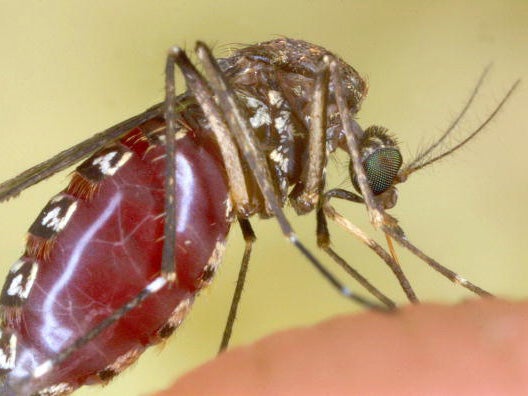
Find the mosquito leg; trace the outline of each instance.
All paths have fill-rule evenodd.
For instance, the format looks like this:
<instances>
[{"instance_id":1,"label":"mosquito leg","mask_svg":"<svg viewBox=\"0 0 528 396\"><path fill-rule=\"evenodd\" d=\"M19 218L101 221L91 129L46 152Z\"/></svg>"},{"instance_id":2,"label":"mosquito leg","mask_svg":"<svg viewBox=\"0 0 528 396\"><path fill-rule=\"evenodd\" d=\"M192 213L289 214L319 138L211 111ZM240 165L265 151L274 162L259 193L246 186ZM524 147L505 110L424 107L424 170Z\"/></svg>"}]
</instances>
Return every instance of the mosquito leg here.
<instances>
[{"instance_id":1,"label":"mosquito leg","mask_svg":"<svg viewBox=\"0 0 528 396\"><path fill-rule=\"evenodd\" d=\"M385 261L398 280L407 297L410 302L415 303L419 302L417 297L409 282L396 259L394 255L388 253L379 245L373 240L369 238L361 232L363 236L356 235L356 232L361 230L354 226L345 218L335 211L335 209L328 203L331 198L338 198L357 203L365 203L362 197L350 191L339 189L333 189L326 192L323 209L326 215L328 216L346 230L354 235L373 249L376 254ZM364 238L368 238L369 242L365 242Z\"/></svg>"},{"instance_id":2,"label":"mosquito leg","mask_svg":"<svg viewBox=\"0 0 528 396\"><path fill-rule=\"evenodd\" d=\"M487 297L492 296L492 294L469 281L453 271L442 265L432 258L423 252L413 244L411 243L403 232L398 226L399 232L392 227L382 226L382 230L389 235L401 245L407 249L439 273L453 282L453 283L458 284L467 289L480 296Z\"/></svg>"},{"instance_id":3,"label":"mosquito leg","mask_svg":"<svg viewBox=\"0 0 528 396\"><path fill-rule=\"evenodd\" d=\"M305 164L303 164L303 172L301 176L301 182L297 183L289 198L292 205L299 214L307 213L312 210L319 202L322 197L322 193L324 190L324 171L327 160L326 139L327 101L329 76L327 63L322 62L321 68L316 77L313 93L313 98L311 106L310 125L308 136L308 157Z\"/></svg>"},{"instance_id":4,"label":"mosquito leg","mask_svg":"<svg viewBox=\"0 0 528 396\"><path fill-rule=\"evenodd\" d=\"M166 63L165 78L166 99L165 118L167 126L165 135L166 153L165 200L165 222L162 264L162 274L169 280L173 282L177 281L177 270L175 258L176 223L176 191L175 186L176 164L176 133L177 127L176 123L178 115L176 111L177 99L175 88L175 63L181 68L190 62L177 62L181 59L189 61L181 49L174 47L169 50ZM208 120L213 127L220 145L220 149L226 168L232 199L239 214L243 215L247 214L244 208L248 205L248 197L241 164L237 152L236 147L219 113L209 106L204 113L208 115ZM201 84L200 89L196 89L197 95L204 93L206 97L197 97L198 101L212 100L212 94L205 84Z\"/></svg>"},{"instance_id":5,"label":"mosquito leg","mask_svg":"<svg viewBox=\"0 0 528 396\"><path fill-rule=\"evenodd\" d=\"M242 232L246 244L243 257L240 268L238 277L227 320L224 330L222 340L219 349L219 353L226 349L230 340L235 319L237 314L239 304L244 286L253 243L255 242L256 236L248 219L239 219L239 222Z\"/></svg>"},{"instance_id":6,"label":"mosquito leg","mask_svg":"<svg viewBox=\"0 0 528 396\"><path fill-rule=\"evenodd\" d=\"M166 160L165 181L164 185L165 189L165 205L164 240L163 244L161 270L162 275L171 282L177 282L177 268L175 248L176 238L176 184L175 180L176 174L176 132L177 128L175 74L174 62L169 52L166 62L165 77L165 89L166 93L165 102L165 117L166 127L165 134Z\"/></svg>"},{"instance_id":7,"label":"mosquito leg","mask_svg":"<svg viewBox=\"0 0 528 396\"><path fill-rule=\"evenodd\" d=\"M198 42L196 51L215 94L217 104L221 109L230 131L234 137L241 152L249 167L254 173L255 178L263 195L268 209L277 219L283 233L289 240L336 289L343 295L364 306L375 309L386 310L385 307L355 294L347 288L332 275L299 240L285 216L282 210L278 199L273 188L271 178L263 152L259 149L258 144L250 125L242 110L238 105L235 94L225 81L223 74L208 48L202 43ZM202 78L197 72L192 74L184 72L184 76L188 82L193 80Z\"/></svg>"},{"instance_id":8,"label":"mosquito leg","mask_svg":"<svg viewBox=\"0 0 528 396\"><path fill-rule=\"evenodd\" d=\"M328 229L326 217L322 208L317 210L317 242L319 247L323 250L337 263L363 287L384 304L391 308L396 308L395 302L389 298L373 285L356 270L352 267L330 247L330 237Z\"/></svg>"},{"instance_id":9,"label":"mosquito leg","mask_svg":"<svg viewBox=\"0 0 528 396\"><path fill-rule=\"evenodd\" d=\"M325 58L329 63L331 80L334 86L336 104L338 108L350 156L359 187L369 214L370 221L375 228L380 228L382 224L391 222L396 223L396 221L386 214L376 201L368 184L365 172L361 163L358 140L364 133L360 126L352 118L346 102L341 74L336 61L333 57L327 56Z\"/></svg>"},{"instance_id":10,"label":"mosquito leg","mask_svg":"<svg viewBox=\"0 0 528 396\"><path fill-rule=\"evenodd\" d=\"M236 144L227 126L224 121L221 113L213 98L213 92L194 67L183 50L177 47L172 47L169 52L169 55L172 65L177 64L185 77L188 87L190 88L203 111L219 144L219 147L227 174L231 199L233 203L235 212L241 217L246 217L249 215L248 211L249 201L242 167Z\"/></svg>"},{"instance_id":11,"label":"mosquito leg","mask_svg":"<svg viewBox=\"0 0 528 396\"><path fill-rule=\"evenodd\" d=\"M350 202L359 203L364 203L364 199L362 197L355 193L347 190L336 188L337 189L332 189L326 192L325 193L325 202L327 202L332 198L336 198L345 200Z\"/></svg>"},{"instance_id":12,"label":"mosquito leg","mask_svg":"<svg viewBox=\"0 0 528 396\"><path fill-rule=\"evenodd\" d=\"M399 265L395 261L393 257L388 253L374 240L369 237L360 229L354 225L347 219L341 215L326 201L322 209L324 215L330 218L347 231L366 245L372 250L387 264L398 280L400 285L410 302L415 303L419 302L417 297L410 283ZM320 236L318 239L318 243L323 246L327 245L329 242L329 237L326 237L324 229L321 229ZM326 233L328 233L327 228L326 229Z\"/></svg>"}]
</instances>

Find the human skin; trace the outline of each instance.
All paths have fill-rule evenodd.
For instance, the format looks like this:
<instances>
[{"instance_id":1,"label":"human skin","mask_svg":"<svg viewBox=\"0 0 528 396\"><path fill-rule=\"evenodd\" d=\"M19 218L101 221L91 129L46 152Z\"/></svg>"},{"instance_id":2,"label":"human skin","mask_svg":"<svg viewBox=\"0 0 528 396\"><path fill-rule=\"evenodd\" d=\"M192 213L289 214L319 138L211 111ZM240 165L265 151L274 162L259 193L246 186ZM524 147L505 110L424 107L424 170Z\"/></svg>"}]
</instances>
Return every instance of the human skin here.
<instances>
[{"instance_id":1,"label":"human skin","mask_svg":"<svg viewBox=\"0 0 528 396\"><path fill-rule=\"evenodd\" d=\"M471 300L452 306L425 304L405 307L392 314L365 312L361 314L336 317L311 327L293 329L274 334L248 346L234 348L182 377L169 389L156 396L189 395L275 395L483 395L528 395L528 302L510 302L491 298L482 300Z\"/></svg>"}]
</instances>

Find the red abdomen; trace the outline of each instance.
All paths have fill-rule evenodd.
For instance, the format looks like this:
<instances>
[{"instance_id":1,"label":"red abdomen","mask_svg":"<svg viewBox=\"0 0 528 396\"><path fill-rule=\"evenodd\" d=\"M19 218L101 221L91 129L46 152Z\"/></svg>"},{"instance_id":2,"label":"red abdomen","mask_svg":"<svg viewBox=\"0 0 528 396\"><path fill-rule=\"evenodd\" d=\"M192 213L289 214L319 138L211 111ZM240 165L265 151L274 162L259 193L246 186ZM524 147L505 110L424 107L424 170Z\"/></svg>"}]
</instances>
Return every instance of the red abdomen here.
<instances>
[{"instance_id":1,"label":"red abdomen","mask_svg":"<svg viewBox=\"0 0 528 396\"><path fill-rule=\"evenodd\" d=\"M149 143L140 128L132 131L118 143L95 154L80 166L68 188L52 199L31 227L26 253L13 267L6 282L1 299L4 319L0 347L6 358L1 365L8 385L31 373L39 365L81 337L133 297L160 274L164 219L164 149L162 144ZM170 335L184 317L196 294L210 279L220 259L230 222L227 216L228 193L224 173L214 145L194 140L193 135L189 133L177 141L177 227L176 250L178 283L155 293L41 379L31 385L31 393L46 389L55 395L68 392L85 383L105 382L131 364L146 347ZM13 347L13 335L17 338Z\"/></svg>"}]
</instances>

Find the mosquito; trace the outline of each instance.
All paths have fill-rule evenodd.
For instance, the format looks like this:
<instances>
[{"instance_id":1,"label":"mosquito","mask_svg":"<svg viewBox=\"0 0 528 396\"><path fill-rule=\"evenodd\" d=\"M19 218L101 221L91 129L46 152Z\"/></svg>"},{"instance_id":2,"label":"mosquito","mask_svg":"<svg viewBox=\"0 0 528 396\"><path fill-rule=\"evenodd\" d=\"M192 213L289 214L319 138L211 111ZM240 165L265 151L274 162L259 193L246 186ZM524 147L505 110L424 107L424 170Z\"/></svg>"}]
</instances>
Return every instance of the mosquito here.
<instances>
[{"instance_id":1,"label":"mosquito","mask_svg":"<svg viewBox=\"0 0 528 396\"><path fill-rule=\"evenodd\" d=\"M211 282L222 257L231 225L237 220L246 244L237 283L220 349L227 348L255 238L250 219L253 215L276 219L284 236L339 294L367 308L389 312L397 305L345 261L332 247L326 220L334 221L372 249L395 275L410 302L419 301L397 260L391 241L395 240L445 277L483 297L491 294L435 261L410 242L395 218L385 212L397 204L397 184L406 181L409 175L453 153L476 136L502 108L520 82L516 82L484 122L459 143L446 147L445 142L471 105L487 73L486 68L467 103L451 126L437 141L405 165L395 139L383 126L360 127L355 118L367 93L367 85L355 69L324 48L300 40L281 38L237 49L230 57L216 60L205 43L197 42L196 53L205 73L200 73L180 47L170 48L166 61L165 101L66 150L0 185L0 202L16 196L26 188L82 160L65 189L51 199L29 229L24 255L10 269L0 296L0 366L2 395L66 395L85 384L106 383L133 363L146 348L169 337L183 321L199 291ZM288 202L299 215L315 212L317 245L362 285L371 294L368 298L347 288L299 239L282 209ZM365 204L371 223L387 236L389 252L332 208L334 198ZM328 157L339 148L350 156L349 177L355 191L325 188L325 174ZM174 79L176 65L184 76L188 91L177 96Z\"/></svg>"}]
</instances>

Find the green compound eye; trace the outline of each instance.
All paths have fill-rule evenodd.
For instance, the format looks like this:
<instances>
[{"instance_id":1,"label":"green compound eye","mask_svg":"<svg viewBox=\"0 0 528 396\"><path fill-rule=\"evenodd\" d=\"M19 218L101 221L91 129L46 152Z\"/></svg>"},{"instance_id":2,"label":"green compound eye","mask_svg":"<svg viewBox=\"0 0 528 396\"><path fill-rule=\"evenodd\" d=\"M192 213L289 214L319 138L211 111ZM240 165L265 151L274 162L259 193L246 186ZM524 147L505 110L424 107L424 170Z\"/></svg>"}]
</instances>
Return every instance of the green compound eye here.
<instances>
[{"instance_id":1,"label":"green compound eye","mask_svg":"<svg viewBox=\"0 0 528 396\"><path fill-rule=\"evenodd\" d=\"M391 186L398 171L402 164L402 157L398 149L392 148L383 148L376 151L365 159L364 163L364 167L369 185L375 195L383 192Z\"/></svg>"},{"instance_id":2,"label":"green compound eye","mask_svg":"<svg viewBox=\"0 0 528 396\"><path fill-rule=\"evenodd\" d=\"M398 149L394 148L379 148L366 158L363 164L368 182L374 195L377 195L382 193L392 186L395 177L402 164L402 157ZM354 174L352 181L355 188L360 193L360 189ZM352 162L350 164L351 173L353 172Z\"/></svg>"}]
</instances>

